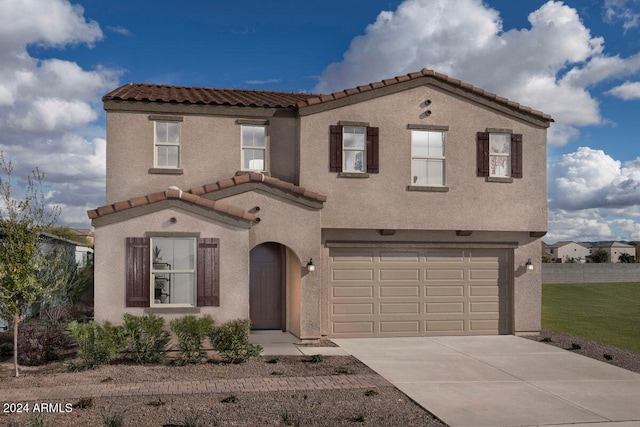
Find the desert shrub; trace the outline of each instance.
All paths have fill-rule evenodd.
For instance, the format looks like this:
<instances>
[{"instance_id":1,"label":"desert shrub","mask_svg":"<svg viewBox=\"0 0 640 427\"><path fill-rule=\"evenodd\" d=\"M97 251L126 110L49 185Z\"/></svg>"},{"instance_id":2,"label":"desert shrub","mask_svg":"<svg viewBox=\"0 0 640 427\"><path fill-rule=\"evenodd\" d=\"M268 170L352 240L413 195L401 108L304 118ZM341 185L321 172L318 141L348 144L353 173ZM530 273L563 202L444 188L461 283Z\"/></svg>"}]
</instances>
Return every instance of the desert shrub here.
<instances>
[{"instance_id":1,"label":"desert shrub","mask_svg":"<svg viewBox=\"0 0 640 427\"><path fill-rule=\"evenodd\" d=\"M220 326L212 328L209 334L209 338L214 349L218 351L221 357L224 362L236 364L244 362L250 358L259 355L262 350L260 346L249 343L249 335L251 328L251 321L247 319L238 319L227 322Z\"/></svg>"},{"instance_id":2,"label":"desert shrub","mask_svg":"<svg viewBox=\"0 0 640 427\"><path fill-rule=\"evenodd\" d=\"M73 321L68 324L67 329L69 333L75 340L79 348L78 354L82 361L85 368L91 369L104 364L109 364L117 355L121 349L121 328L112 326L108 321L102 327L94 322L80 323Z\"/></svg>"},{"instance_id":3,"label":"desert shrub","mask_svg":"<svg viewBox=\"0 0 640 427\"><path fill-rule=\"evenodd\" d=\"M177 362L181 364L194 363L198 363L206 358L206 352L203 351L203 340L209 333L213 325L213 320L208 316L197 318L194 316L186 316L181 318L175 319L170 322L170 328L176 335L178 341L177 345L178 355Z\"/></svg>"},{"instance_id":4,"label":"desert shrub","mask_svg":"<svg viewBox=\"0 0 640 427\"><path fill-rule=\"evenodd\" d=\"M18 358L20 363L26 365L41 365L49 362L63 359L68 348L73 342L65 332L64 326L60 323L52 323L36 321L31 321L24 324L19 328L18 337Z\"/></svg>"},{"instance_id":5,"label":"desert shrub","mask_svg":"<svg viewBox=\"0 0 640 427\"><path fill-rule=\"evenodd\" d=\"M148 363L157 363L163 361L166 357L166 348L171 336L168 331L164 330L165 323L163 318L150 314L144 315L139 317L128 314L123 315L124 322L122 332L123 342L123 346L128 355L134 362L143 364Z\"/></svg>"}]
</instances>

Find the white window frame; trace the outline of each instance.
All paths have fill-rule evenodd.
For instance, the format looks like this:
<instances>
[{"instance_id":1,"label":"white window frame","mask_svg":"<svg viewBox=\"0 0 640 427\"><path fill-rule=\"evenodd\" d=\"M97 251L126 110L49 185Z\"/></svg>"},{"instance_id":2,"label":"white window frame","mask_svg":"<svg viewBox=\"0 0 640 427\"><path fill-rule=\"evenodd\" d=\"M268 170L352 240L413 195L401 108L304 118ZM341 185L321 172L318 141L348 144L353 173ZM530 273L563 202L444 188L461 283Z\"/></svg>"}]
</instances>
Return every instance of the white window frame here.
<instances>
[{"instance_id":1,"label":"white window frame","mask_svg":"<svg viewBox=\"0 0 640 427\"><path fill-rule=\"evenodd\" d=\"M489 132L489 177L500 178L509 178L512 176L511 163L511 155L512 157L511 149L511 134L504 132ZM506 146L508 151L507 153L497 152L492 152L492 138L497 135L506 137ZM506 174L495 174L492 159L497 157L506 158Z\"/></svg>"},{"instance_id":2,"label":"white window frame","mask_svg":"<svg viewBox=\"0 0 640 427\"><path fill-rule=\"evenodd\" d=\"M193 237L150 237L150 248L151 252L150 259L151 264L150 269L151 273L150 292L150 307L197 307L197 301L197 238ZM154 256L154 251L156 246L155 241L160 240L191 240L193 259L193 269L179 269L165 268L156 268L161 264L167 264L158 261ZM192 299L191 303L171 303L170 301L175 281L173 279L175 274L192 274ZM162 293L167 294L169 302L156 302L156 275L159 279L168 275L170 279L168 283L170 289L164 289Z\"/></svg>"},{"instance_id":3,"label":"white window frame","mask_svg":"<svg viewBox=\"0 0 640 427\"><path fill-rule=\"evenodd\" d=\"M411 129L411 186L422 187L446 187L446 131L442 130L422 129ZM424 132L441 134L442 138L442 156L429 155L427 156L420 156L414 153L414 136L416 132ZM437 183L428 182L424 183L413 182L415 177L417 176L414 167L414 160L434 160L441 161L442 165L442 174L441 181ZM428 172L426 178L430 177L429 176Z\"/></svg>"},{"instance_id":4,"label":"white window frame","mask_svg":"<svg viewBox=\"0 0 640 427\"><path fill-rule=\"evenodd\" d=\"M181 121L165 120L154 120L154 167L161 169L181 169ZM158 141L158 124L175 124L178 128L178 142L164 141ZM177 157L177 165L158 165L158 152L161 147L177 147L178 152Z\"/></svg>"},{"instance_id":5,"label":"white window frame","mask_svg":"<svg viewBox=\"0 0 640 427\"><path fill-rule=\"evenodd\" d=\"M342 171L348 173L367 173L367 126L350 126L344 125L342 131L343 131L342 140ZM362 153L362 170L352 169L347 168L347 152L358 152ZM364 136L364 143L362 148L354 147L348 147L345 145L346 135L349 134L355 134ZM356 129L363 130L360 132L352 132Z\"/></svg>"},{"instance_id":6,"label":"white window frame","mask_svg":"<svg viewBox=\"0 0 640 427\"><path fill-rule=\"evenodd\" d=\"M267 160L268 162L268 152L269 138L267 132L267 126L263 125L241 124L241 170L245 171L266 172L268 169ZM253 128L262 128L264 132L264 145L262 146L251 145L245 144L244 137L244 127ZM263 163L262 168L245 168L245 150L256 150L263 151Z\"/></svg>"}]
</instances>

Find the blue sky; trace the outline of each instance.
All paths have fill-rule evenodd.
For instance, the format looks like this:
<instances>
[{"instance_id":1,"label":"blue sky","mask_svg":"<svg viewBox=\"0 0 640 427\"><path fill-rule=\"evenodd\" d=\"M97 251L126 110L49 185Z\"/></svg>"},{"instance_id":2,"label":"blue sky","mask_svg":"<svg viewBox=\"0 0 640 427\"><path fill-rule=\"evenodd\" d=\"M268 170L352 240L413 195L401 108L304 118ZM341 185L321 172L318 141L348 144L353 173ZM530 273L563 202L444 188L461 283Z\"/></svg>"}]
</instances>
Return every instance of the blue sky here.
<instances>
[{"instance_id":1,"label":"blue sky","mask_svg":"<svg viewBox=\"0 0 640 427\"><path fill-rule=\"evenodd\" d=\"M640 0L582 0L552 1L530 0L308 0L237 0L233 2L148 0L0 0L0 148L16 165L16 174L24 176L37 165L45 172L49 201L63 206L62 224L88 228L86 210L104 204L104 115L100 97L120 85L130 82L286 91L332 92L428 67L553 115L556 121L549 132L549 232L545 240L640 240Z\"/></svg>"}]
</instances>

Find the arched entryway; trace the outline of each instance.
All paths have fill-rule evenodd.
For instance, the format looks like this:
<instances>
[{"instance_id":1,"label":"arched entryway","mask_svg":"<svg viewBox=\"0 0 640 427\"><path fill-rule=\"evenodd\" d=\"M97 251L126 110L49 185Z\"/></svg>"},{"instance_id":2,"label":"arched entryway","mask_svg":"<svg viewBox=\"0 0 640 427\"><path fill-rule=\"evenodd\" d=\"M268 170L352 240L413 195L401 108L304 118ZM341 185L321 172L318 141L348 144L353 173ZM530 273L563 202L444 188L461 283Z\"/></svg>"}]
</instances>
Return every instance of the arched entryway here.
<instances>
[{"instance_id":1,"label":"arched entryway","mask_svg":"<svg viewBox=\"0 0 640 427\"><path fill-rule=\"evenodd\" d=\"M253 329L268 330L286 330L286 252L285 246L277 243L269 242L257 246L250 251L250 315Z\"/></svg>"}]
</instances>

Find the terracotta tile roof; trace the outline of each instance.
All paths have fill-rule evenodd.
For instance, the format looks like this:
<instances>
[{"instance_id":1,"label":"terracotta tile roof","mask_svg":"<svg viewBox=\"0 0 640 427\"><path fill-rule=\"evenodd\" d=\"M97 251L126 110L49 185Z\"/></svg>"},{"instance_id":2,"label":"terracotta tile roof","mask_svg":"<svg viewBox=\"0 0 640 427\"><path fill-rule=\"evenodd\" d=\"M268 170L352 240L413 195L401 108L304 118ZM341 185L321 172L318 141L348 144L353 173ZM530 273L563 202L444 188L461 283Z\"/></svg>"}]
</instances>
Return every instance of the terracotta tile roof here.
<instances>
[{"instance_id":1,"label":"terracotta tile roof","mask_svg":"<svg viewBox=\"0 0 640 427\"><path fill-rule=\"evenodd\" d=\"M553 121L551 116L507 99L469 84L429 69L425 68L418 72L411 73L357 87L352 88L326 95L309 96L297 102L297 107L302 108L336 100L349 96L378 89L384 87L392 86L400 83L425 77L431 77L436 79L453 85L510 107L532 115L540 117L546 120Z\"/></svg>"},{"instance_id":2,"label":"terracotta tile roof","mask_svg":"<svg viewBox=\"0 0 640 427\"><path fill-rule=\"evenodd\" d=\"M326 196L278 179L259 173L251 173L236 176L209 184L196 187L183 191L176 187L171 187L166 190L145 195L103 206L87 211L88 216L92 220L111 214L137 207L151 204L166 200L177 199L207 208L246 220L251 221L256 220L256 215L226 203L205 198L200 196L205 194L252 182L259 182L288 192L296 196L300 196L315 201L323 202L327 200Z\"/></svg>"},{"instance_id":3,"label":"terracotta tile roof","mask_svg":"<svg viewBox=\"0 0 640 427\"><path fill-rule=\"evenodd\" d=\"M209 88L130 83L114 90L103 97L103 102L111 100L157 102L214 105L243 106L273 108L293 108L301 101L307 98L318 96L314 94L232 89Z\"/></svg>"},{"instance_id":4,"label":"terracotta tile roof","mask_svg":"<svg viewBox=\"0 0 640 427\"><path fill-rule=\"evenodd\" d=\"M218 181L214 183L204 185L191 188L187 191L198 196L231 187L251 182L260 182L275 188L279 188L297 196L301 196L319 202L326 202L327 198L326 196L273 177L267 176L261 173L254 172L240 175Z\"/></svg>"},{"instance_id":5,"label":"terracotta tile roof","mask_svg":"<svg viewBox=\"0 0 640 427\"><path fill-rule=\"evenodd\" d=\"M87 211L88 216L92 220L111 214L137 207L151 204L166 200L177 199L197 205L242 219L252 221L256 219L255 215L223 202L206 199L191 193L183 191L176 187L170 187L167 190L153 193L143 196L137 197L124 201L120 201L113 204L99 207L96 209Z\"/></svg>"},{"instance_id":6,"label":"terracotta tile roof","mask_svg":"<svg viewBox=\"0 0 640 427\"><path fill-rule=\"evenodd\" d=\"M193 104L218 105L277 108L302 108L329 102L370 91L425 77L430 77L494 101L514 109L553 122L551 116L523 105L443 74L425 68L418 72L403 75L329 94L318 94L232 89L224 89L131 83L120 87L107 94L103 98L103 102L111 100L157 102Z\"/></svg>"}]
</instances>

